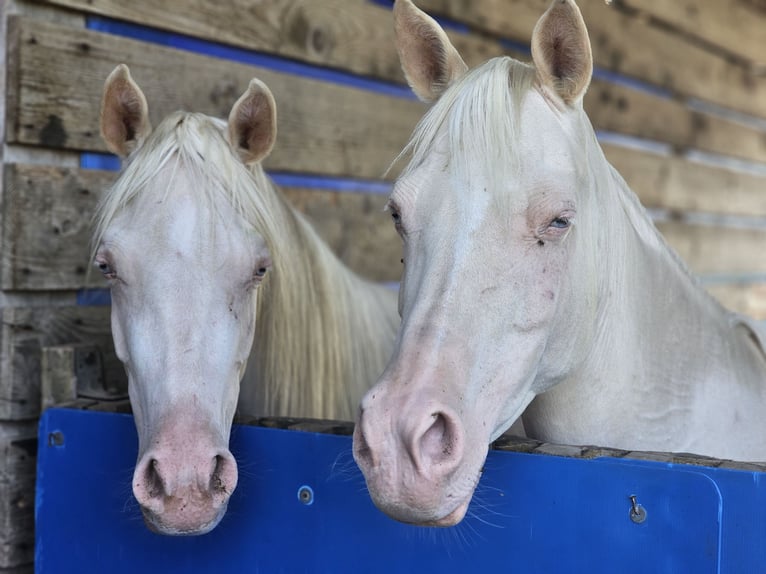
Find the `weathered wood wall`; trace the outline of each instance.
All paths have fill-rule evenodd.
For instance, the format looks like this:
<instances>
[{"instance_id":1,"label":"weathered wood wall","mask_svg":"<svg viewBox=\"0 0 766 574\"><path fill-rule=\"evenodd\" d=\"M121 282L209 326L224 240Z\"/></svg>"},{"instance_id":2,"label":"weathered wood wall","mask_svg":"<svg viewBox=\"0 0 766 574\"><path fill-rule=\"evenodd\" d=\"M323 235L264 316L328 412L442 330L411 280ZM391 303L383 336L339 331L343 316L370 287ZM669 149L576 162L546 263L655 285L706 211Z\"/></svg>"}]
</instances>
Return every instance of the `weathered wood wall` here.
<instances>
[{"instance_id":1,"label":"weathered wood wall","mask_svg":"<svg viewBox=\"0 0 766 574\"><path fill-rule=\"evenodd\" d=\"M0 0L1 74L0 131L3 135L0 168L0 290L0 572L30 563L33 557L31 528L33 507L34 421L40 410L41 361L47 347L76 343L100 347L106 379L119 388L125 381L111 348L108 306L87 304L102 283L87 274L90 220L96 200L116 175L97 160L106 149L98 137L98 108L103 81L116 64L126 62L147 96L153 121L180 107L223 117L254 75L272 88L279 106L279 139L266 167L278 176L286 195L316 223L321 233L352 268L378 281L398 281L400 241L381 210L386 187L396 173L384 174L425 109L404 88L393 39L389 3L383 0L223 0L218 2L135 0ZM760 0L733 0L729 2L645 0L579 0L592 40L597 71L585 105L603 140L606 154L655 215L659 228L716 296L733 309L766 319L766 93L766 6ZM530 32L549 0L418 0L420 6L445 20L451 37L470 65L502 53L527 60ZM94 156L100 169L88 169Z\"/></svg>"}]
</instances>

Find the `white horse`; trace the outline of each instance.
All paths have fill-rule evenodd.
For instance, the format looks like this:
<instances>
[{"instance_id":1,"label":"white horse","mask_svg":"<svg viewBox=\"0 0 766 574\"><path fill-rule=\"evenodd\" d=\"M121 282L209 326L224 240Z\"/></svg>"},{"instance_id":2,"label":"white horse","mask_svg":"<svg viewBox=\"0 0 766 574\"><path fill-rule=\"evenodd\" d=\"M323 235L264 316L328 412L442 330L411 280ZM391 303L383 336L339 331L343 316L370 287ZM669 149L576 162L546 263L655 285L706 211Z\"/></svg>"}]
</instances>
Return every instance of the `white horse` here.
<instances>
[{"instance_id":1,"label":"white horse","mask_svg":"<svg viewBox=\"0 0 766 574\"><path fill-rule=\"evenodd\" d=\"M132 487L149 527L166 534L197 534L209 531L220 521L237 481L237 467L227 445L245 368L249 360L239 409L254 414L353 418L360 398L381 373L392 348L398 323L395 292L361 279L342 265L296 210L291 209L266 176L259 162L270 152L276 136L276 107L268 87L255 79L233 107L227 123L201 114L175 112L151 131L145 97L122 65L107 78L102 101L101 132L110 150L126 159L126 166L98 208L94 263L109 281L112 295L112 329L116 352L128 372L130 397L139 439L139 453Z\"/></svg>"},{"instance_id":2,"label":"white horse","mask_svg":"<svg viewBox=\"0 0 766 574\"><path fill-rule=\"evenodd\" d=\"M418 524L451 525L461 521L479 479L489 444L523 413L523 424L530 437L559 443L594 444L630 449L691 452L739 460L766 460L766 361L760 339L745 320L728 313L704 291L663 239L623 179L607 162L581 104L592 74L590 43L581 15L573 0L555 0L536 26L532 38L533 67L506 57L493 59L470 72L437 23L406 0L396 0L394 14L400 58L409 83L422 100L436 102L418 126L407 149L413 158L393 189L388 206L404 244L405 269L400 292L402 323L393 356L377 385L363 399L354 440L354 453L375 504L395 519Z\"/></svg>"}]
</instances>

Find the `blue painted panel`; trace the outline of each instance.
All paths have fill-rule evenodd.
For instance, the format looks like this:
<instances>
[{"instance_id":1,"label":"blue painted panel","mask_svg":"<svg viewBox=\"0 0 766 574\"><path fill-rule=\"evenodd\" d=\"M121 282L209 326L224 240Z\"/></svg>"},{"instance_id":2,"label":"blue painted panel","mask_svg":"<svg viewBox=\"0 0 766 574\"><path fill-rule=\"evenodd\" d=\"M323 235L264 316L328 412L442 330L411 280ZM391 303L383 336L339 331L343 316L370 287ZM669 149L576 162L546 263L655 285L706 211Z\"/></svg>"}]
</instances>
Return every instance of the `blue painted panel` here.
<instances>
[{"instance_id":1,"label":"blue painted panel","mask_svg":"<svg viewBox=\"0 0 766 574\"><path fill-rule=\"evenodd\" d=\"M240 465L240 481L223 522L207 536L176 539L152 534L144 526L129 487L138 444L130 416L52 408L41 419L36 516L36 570L39 574L166 572L333 572L417 572L652 573L758 572L766 561L763 474L611 459L588 461L549 456L491 452L469 516L457 528L429 529L398 524L374 509L350 452L351 438L253 427L234 427L231 448ZM648 512L646 521L637 525L629 519L631 493ZM304 484L314 491L314 504L304 505L297 493ZM62 445L51 445L47 437L56 430L64 436Z\"/></svg>"}]
</instances>

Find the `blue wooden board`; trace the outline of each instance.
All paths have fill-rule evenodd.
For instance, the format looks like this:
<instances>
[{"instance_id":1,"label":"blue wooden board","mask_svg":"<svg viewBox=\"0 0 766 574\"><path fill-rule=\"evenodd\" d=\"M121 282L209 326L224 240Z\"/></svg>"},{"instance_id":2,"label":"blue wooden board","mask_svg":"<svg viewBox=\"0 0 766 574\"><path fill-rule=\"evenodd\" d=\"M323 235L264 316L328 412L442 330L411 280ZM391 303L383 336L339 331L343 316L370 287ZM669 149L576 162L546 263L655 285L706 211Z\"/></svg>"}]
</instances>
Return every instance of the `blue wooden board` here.
<instances>
[{"instance_id":1,"label":"blue wooden board","mask_svg":"<svg viewBox=\"0 0 766 574\"><path fill-rule=\"evenodd\" d=\"M268 573L520 572L525 573L748 573L766 570L766 485L760 473L612 459L588 460L492 451L467 518L456 527L441 530L397 524L375 509L368 497L362 477L351 457L351 438L235 425L230 446L240 466L240 479L223 522L211 533L200 537L174 538L152 534L143 524L130 484L138 444L131 416L62 409L50 409L41 419L36 512L36 572L40 574L165 572ZM647 519L639 525L630 520L630 494L647 510ZM313 503L306 506L297 495L303 485L313 489ZM48 440L52 432L61 432L61 445Z\"/></svg>"}]
</instances>

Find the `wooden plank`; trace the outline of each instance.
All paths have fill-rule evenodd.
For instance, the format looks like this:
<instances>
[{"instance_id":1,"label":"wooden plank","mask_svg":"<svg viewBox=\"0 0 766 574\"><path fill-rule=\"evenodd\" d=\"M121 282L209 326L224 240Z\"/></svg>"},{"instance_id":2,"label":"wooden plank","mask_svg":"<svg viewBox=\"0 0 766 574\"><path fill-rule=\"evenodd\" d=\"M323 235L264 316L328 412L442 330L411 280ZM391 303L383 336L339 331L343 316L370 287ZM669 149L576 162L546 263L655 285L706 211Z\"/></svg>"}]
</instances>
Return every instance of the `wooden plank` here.
<instances>
[{"instance_id":1,"label":"wooden plank","mask_svg":"<svg viewBox=\"0 0 766 574\"><path fill-rule=\"evenodd\" d=\"M610 130L646 139L657 139L671 144L680 149L699 149L766 163L766 136L757 129L690 110L677 101L596 79L586 97L586 108L594 125L599 129ZM339 44L355 46L364 37L366 48L353 51L349 58L324 62L355 73L375 76L385 80L402 82L388 11L374 5L354 0L342 17L354 21L362 31L336 21L338 28L333 34L351 34L356 39L338 38ZM160 10L165 17L153 24L176 32L200 34L202 38L238 43L249 49L259 49L316 62L309 52L295 53L289 40L279 43L264 41L257 33L231 38L225 25L237 11L225 12L216 3L198 14L186 12L182 15ZM147 0L131 3L123 3L112 0L99 0L93 4L79 0L62 0L63 4L145 24L152 11ZM452 32L451 36L469 64L476 65L491 57L507 53L523 60L526 56L510 52L496 41L479 36ZM260 34L269 39L277 33L273 26L279 26L284 36L288 37L298 10L287 10L288 2L263 7L277 12L276 16L258 20L261 28L271 21L269 32ZM336 18L327 13L329 4L311 3L311 13L322 13L318 21ZM212 11L214 15L213 23L196 24L197 18ZM378 122L388 119L384 116L379 118L359 118L365 122L372 122L388 132L393 126L379 126ZM77 86L80 91L100 92L100 84L97 80L91 87ZM205 100L201 102L176 102L191 109L209 103ZM286 135L284 126L280 126L279 150ZM41 116L58 115L54 109ZM197 92L204 98L208 89ZM281 117L283 101L278 99ZM211 85L221 81L211 77ZM225 38L221 38L221 30L226 30ZM60 68L66 68L68 64L56 64ZM91 126L91 132L97 133L96 126ZM218 113L225 113L226 109L218 108ZM379 22L385 16L385 27ZM316 153L324 153L324 149L316 149ZM44 123L36 129L40 130L48 123ZM296 134L297 141L304 136ZM406 126L408 132L414 124ZM341 121L353 121L348 117Z\"/></svg>"},{"instance_id":2,"label":"wooden plank","mask_svg":"<svg viewBox=\"0 0 766 574\"><path fill-rule=\"evenodd\" d=\"M766 66L766 3L750 0L732 0L725 2L706 2L699 0L677 0L670 2L666 0L619 0L622 4L648 15L726 53L734 54L740 58L751 61L758 66Z\"/></svg>"},{"instance_id":3,"label":"wooden plank","mask_svg":"<svg viewBox=\"0 0 766 574\"><path fill-rule=\"evenodd\" d=\"M147 45L141 42L22 19L14 19L10 24L17 29L19 40L17 58L11 64L18 79L13 98L18 107L7 111L15 120L8 142L67 149L106 150L98 134L98 112L103 81L118 62L126 63L146 94L154 121L181 107L225 118L235 100L245 90L250 78L257 76L268 84L279 103L279 144L266 163L271 169L376 178L385 172L389 163L400 151L424 109L420 103L301 77L287 75L261 68L222 61L218 59L156 46L151 47L151 58L147 58Z\"/></svg>"},{"instance_id":4,"label":"wooden plank","mask_svg":"<svg viewBox=\"0 0 766 574\"><path fill-rule=\"evenodd\" d=\"M403 84L404 80L395 46L390 10L367 0L267 0L255 4L248 0L225 0L215 3L202 0L189 0L183 10L169 10L166 5L149 0L138 0L128 3L117 0L48 0L47 3L95 14L241 48L278 55ZM519 54L491 39L450 32L451 37L468 63L474 65L500 53Z\"/></svg>"},{"instance_id":5,"label":"wooden plank","mask_svg":"<svg viewBox=\"0 0 766 574\"><path fill-rule=\"evenodd\" d=\"M14 568L30 563L34 558L35 468L37 450L36 421L14 422L0 422L0 569Z\"/></svg>"},{"instance_id":6,"label":"wooden plank","mask_svg":"<svg viewBox=\"0 0 766 574\"><path fill-rule=\"evenodd\" d=\"M115 177L115 173L46 166L8 165L3 220L5 249L2 254L3 283L4 289L27 290L56 290L103 286L101 279L94 274L86 281L90 220L100 193ZM766 197L763 193L764 178L692 163L679 158L606 145L605 151L608 158L638 194L644 205L680 213L691 211L766 217ZM384 196L289 187L283 190L288 199L312 221L320 235L347 265L362 275L377 281L397 281L399 276L400 242L382 210Z\"/></svg>"},{"instance_id":7,"label":"wooden plank","mask_svg":"<svg viewBox=\"0 0 766 574\"><path fill-rule=\"evenodd\" d=\"M111 385L124 391L127 387L127 380L122 365L114 354L110 326L110 308L105 306L68 306L62 307L2 308L2 327L0 331L0 420L15 420L38 417L40 412L41 358L42 347L79 342L93 344L100 349L104 359L105 380Z\"/></svg>"},{"instance_id":8,"label":"wooden plank","mask_svg":"<svg viewBox=\"0 0 766 574\"><path fill-rule=\"evenodd\" d=\"M104 375L103 359L100 351L96 345L90 344L77 343L69 344L42 347L41 364L41 406L43 410L50 407L74 401L80 398L111 401L118 400L128 400L126 389L119 386L112 386L110 381L106 381Z\"/></svg>"},{"instance_id":9,"label":"wooden plank","mask_svg":"<svg viewBox=\"0 0 766 574\"><path fill-rule=\"evenodd\" d=\"M670 90L681 97L694 97L761 117L766 117L766 77L710 51L663 27L654 25L647 18L609 6L602 0L578 0L589 31L596 66L633 77ZM534 25L549 4L548 0L488 0L468 3L463 0L419 0L418 5L427 11L457 20L502 37L509 37L520 42L529 43ZM720 9L725 10L729 3L724 3Z\"/></svg>"},{"instance_id":10,"label":"wooden plank","mask_svg":"<svg viewBox=\"0 0 766 574\"><path fill-rule=\"evenodd\" d=\"M753 318L757 320L766 320L766 283L733 283L729 284L724 284L708 285L705 289L727 308L731 310Z\"/></svg>"},{"instance_id":11,"label":"wooden plank","mask_svg":"<svg viewBox=\"0 0 766 574\"><path fill-rule=\"evenodd\" d=\"M585 97L584 106L595 129L610 131L643 139L668 143L679 153L694 149L753 161L766 163L766 132L757 128L696 111L690 109L680 101L657 96L646 91L633 89L625 86L594 79Z\"/></svg>"},{"instance_id":12,"label":"wooden plank","mask_svg":"<svg viewBox=\"0 0 766 574\"><path fill-rule=\"evenodd\" d=\"M3 245L1 265L3 290L32 288L40 290L77 288L87 285L100 286L104 285L94 277L89 282L85 280L89 267L89 242L92 229L92 219L98 197L114 176L107 173L51 166L39 166L8 164L5 170L3 213Z\"/></svg>"},{"instance_id":13,"label":"wooden plank","mask_svg":"<svg viewBox=\"0 0 766 574\"><path fill-rule=\"evenodd\" d=\"M87 274L92 217L100 194L116 177L115 172L75 169L63 167L13 164L7 166L3 210L4 248L0 256L3 288L17 290L58 290L105 286L98 273ZM382 195L299 188L285 188L282 193L301 211L305 213L318 232L344 263L361 275L379 282L398 281L400 274L401 243L383 210L386 198Z\"/></svg>"},{"instance_id":14,"label":"wooden plank","mask_svg":"<svg viewBox=\"0 0 766 574\"><path fill-rule=\"evenodd\" d=\"M639 196L645 206L681 211L698 211L731 215L766 216L766 178L735 171L691 162L675 155L664 156L649 152L612 145L604 145L603 149L607 158Z\"/></svg>"},{"instance_id":15,"label":"wooden plank","mask_svg":"<svg viewBox=\"0 0 766 574\"><path fill-rule=\"evenodd\" d=\"M690 224L679 222L657 222L657 228L695 274L739 274L766 273L766 230Z\"/></svg>"}]
</instances>

